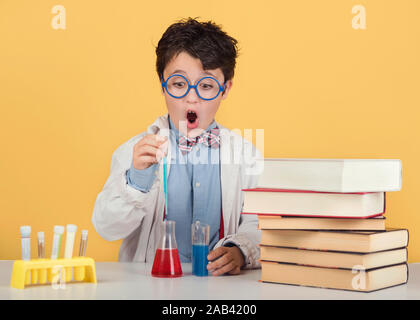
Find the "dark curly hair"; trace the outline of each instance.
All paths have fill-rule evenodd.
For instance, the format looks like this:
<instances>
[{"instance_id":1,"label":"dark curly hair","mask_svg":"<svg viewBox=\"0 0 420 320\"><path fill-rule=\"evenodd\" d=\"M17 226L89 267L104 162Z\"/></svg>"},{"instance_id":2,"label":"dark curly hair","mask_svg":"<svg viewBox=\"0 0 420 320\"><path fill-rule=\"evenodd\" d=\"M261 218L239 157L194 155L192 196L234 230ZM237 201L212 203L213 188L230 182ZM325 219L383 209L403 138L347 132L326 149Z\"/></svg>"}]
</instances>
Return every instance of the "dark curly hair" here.
<instances>
[{"instance_id":1,"label":"dark curly hair","mask_svg":"<svg viewBox=\"0 0 420 320\"><path fill-rule=\"evenodd\" d=\"M233 78L236 61L238 54L237 40L231 37L221 30L221 27L210 21L204 22L200 22L193 18L183 19L169 26L160 40L156 49L157 60L156 61L156 67L159 78L162 82L164 69L172 58L182 52L185 52L196 58L200 59L204 70L208 70L220 68L224 75L225 82Z\"/></svg>"}]
</instances>

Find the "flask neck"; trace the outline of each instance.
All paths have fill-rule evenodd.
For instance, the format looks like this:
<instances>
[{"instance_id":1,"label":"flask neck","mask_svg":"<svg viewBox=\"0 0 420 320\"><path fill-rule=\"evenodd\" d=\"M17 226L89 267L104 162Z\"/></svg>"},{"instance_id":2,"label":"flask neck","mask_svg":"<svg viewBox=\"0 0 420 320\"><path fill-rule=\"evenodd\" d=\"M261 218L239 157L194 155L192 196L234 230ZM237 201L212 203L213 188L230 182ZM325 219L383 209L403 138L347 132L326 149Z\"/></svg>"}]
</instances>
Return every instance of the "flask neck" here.
<instances>
[{"instance_id":1,"label":"flask neck","mask_svg":"<svg viewBox=\"0 0 420 320\"><path fill-rule=\"evenodd\" d=\"M177 249L177 246L175 234L175 221L165 220L167 221L162 222L161 233L160 249Z\"/></svg>"}]
</instances>

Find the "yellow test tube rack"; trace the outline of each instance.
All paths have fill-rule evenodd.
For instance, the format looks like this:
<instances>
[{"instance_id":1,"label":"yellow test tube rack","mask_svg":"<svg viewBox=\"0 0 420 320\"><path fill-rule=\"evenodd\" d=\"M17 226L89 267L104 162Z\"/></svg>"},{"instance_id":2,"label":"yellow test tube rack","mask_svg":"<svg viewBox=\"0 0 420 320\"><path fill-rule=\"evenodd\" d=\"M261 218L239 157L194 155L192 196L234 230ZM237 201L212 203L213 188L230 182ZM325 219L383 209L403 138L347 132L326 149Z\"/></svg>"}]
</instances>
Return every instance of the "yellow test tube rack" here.
<instances>
[{"instance_id":1,"label":"yellow test tube rack","mask_svg":"<svg viewBox=\"0 0 420 320\"><path fill-rule=\"evenodd\" d=\"M73 257L75 258L63 259L45 259L21 260L17 260L14 262L11 280L11 287L19 289L23 289L29 285L38 285L71 282L86 282L97 283L96 276L95 263L93 259L88 257Z\"/></svg>"}]
</instances>

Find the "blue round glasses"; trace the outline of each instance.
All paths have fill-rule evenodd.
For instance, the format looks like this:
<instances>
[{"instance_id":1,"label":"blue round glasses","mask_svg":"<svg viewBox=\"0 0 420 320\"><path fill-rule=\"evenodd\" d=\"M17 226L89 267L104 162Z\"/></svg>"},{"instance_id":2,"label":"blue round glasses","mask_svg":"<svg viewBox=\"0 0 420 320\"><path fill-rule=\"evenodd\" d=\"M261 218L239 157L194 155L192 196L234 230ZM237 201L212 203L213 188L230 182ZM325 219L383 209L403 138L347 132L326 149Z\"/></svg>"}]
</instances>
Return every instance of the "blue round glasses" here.
<instances>
[{"instance_id":1,"label":"blue round glasses","mask_svg":"<svg viewBox=\"0 0 420 320\"><path fill-rule=\"evenodd\" d=\"M185 97L189 92L193 88L201 99L208 101L217 98L219 94L225 90L225 85L221 86L218 81L214 77L208 76L201 78L195 85L191 85L186 77L179 74L175 74L168 77L166 81L162 82L162 86L171 97L179 99Z\"/></svg>"}]
</instances>

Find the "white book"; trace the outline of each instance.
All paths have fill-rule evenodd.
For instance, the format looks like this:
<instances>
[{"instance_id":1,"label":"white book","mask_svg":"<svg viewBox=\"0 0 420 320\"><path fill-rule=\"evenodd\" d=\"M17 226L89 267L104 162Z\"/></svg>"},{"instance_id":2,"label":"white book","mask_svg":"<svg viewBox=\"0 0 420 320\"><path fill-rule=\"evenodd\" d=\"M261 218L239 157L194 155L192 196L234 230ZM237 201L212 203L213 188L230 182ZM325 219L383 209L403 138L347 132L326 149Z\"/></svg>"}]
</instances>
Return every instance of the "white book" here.
<instances>
[{"instance_id":1,"label":"white book","mask_svg":"<svg viewBox=\"0 0 420 320\"><path fill-rule=\"evenodd\" d=\"M402 167L401 160L395 159L289 159L264 158L264 169L259 178L257 188L270 188L304 190L334 192L382 192L397 191L401 190L402 182Z\"/></svg>"},{"instance_id":2,"label":"white book","mask_svg":"<svg viewBox=\"0 0 420 320\"><path fill-rule=\"evenodd\" d=\"M259 214L293 216L351 218L367 218L382 215L385 211L385 192L355 193L335 193L273 189L244 189L244 197L243 214Z\"/></svg>"}]
</instances>

